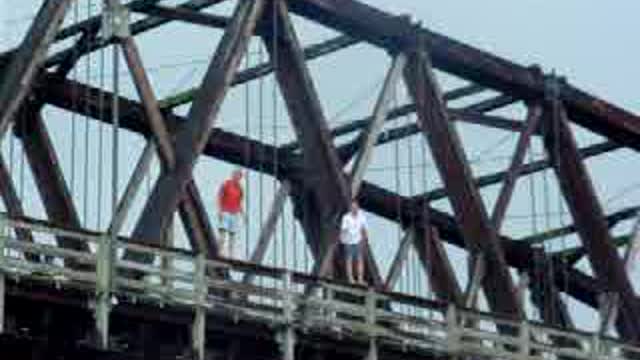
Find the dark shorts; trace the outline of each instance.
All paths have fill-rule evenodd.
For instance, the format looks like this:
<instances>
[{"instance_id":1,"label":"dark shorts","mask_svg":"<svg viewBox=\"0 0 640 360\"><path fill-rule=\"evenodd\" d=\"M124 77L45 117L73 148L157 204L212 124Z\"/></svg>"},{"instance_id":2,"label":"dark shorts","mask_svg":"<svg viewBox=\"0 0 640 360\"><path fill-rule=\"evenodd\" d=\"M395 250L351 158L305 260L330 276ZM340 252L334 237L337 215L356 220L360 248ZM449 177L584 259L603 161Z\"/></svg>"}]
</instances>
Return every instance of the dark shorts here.
<instances>
[{"instance_id":1,"label":"dark shorts","mask_svg":"<svg viewBox=\"0 0 640 360\"><path fill-rule=\"evenodd\" d=\"M342 244L344 252L344 255L346 259L350 259L354 261L359 261L361 257L359 246L358 244Z\"/></svg>"}]
</instances>

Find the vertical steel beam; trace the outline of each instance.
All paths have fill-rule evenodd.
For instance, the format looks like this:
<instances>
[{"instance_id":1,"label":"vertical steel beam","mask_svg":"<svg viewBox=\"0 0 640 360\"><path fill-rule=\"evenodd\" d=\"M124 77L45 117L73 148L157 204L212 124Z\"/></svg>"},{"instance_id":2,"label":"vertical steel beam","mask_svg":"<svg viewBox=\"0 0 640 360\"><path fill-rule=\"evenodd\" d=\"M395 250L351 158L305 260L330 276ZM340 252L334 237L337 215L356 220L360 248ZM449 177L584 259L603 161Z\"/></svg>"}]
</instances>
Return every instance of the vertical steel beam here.
<instances>
[{"instance_id":1,"label":"vertical steel beam","mask_svg":"<svg viewBox=\"0 0 640 360\"><path fill-rule=\"evenodd\" d=\"M483 280L483 284L491 309L518 318L523 318L524 314L518 303L514 285L507 266L502 247L496 232L490 221L478 190L474 185L470 169L458 136L449 120L440 89L425 48L412 49L405 72L405 79L410 93L416 103L419 122L431 149L444 184L449 193L452 206L469 251L483 254L487 262L487 273Z\"/></svg>"},{"instance_id":2,"label":"vertical steel beam","mask_svg":"<svg viewBox=\"0 0 640 360\"><path fill-rule=\"evenodd\" d=\"M613 244L601 206L599 202L585 166L582 162L578 152L577 145L569 126L567 116L563 106L557 99L552 99L545 104L543 122L543 136L545 146L558 179L559 185L575 223L581 240L585 248L593 270L597 278L606 291L618 293L621 299L620 308L621 317L617 327L621 335L628 341L640 341L640 308L636 300L635 294L626 273L622 262Z\"/></svg>"},{"instance_id":3,"label":"vertical steel beam","mask_svg":"<svg viewBox=\"0 0 640 360\"><path fill-rule=\"evenodd\" d=\"M351 172L351 192L353 197L357 195L367 167L371 159L374 147L389 111L389 105L407 60L405 54L400 53L394 57L391 67L386 76L383 86L376 103L373 113L373 118L369 125L364 131L361 137L362 140L360 150L354 162L353 168Z\"/></svg>"},{"instance_id":4,"label":"vertical steel beam","mask_svg":"<svg viewBox=\"0 0 640 360\"><path fill-rule=\"evenodd\" d=\"M275 68L276 78L279 84L298 138L302 145L304 167L303 190L305 212L302 217L303 228L308 242L316 242L310 247L320 250L316 257L316 270L321 276L332 273L339 232L339 215L346 211L351 197L349 185L334 147L327 123L310 74L307 68L299 41L290 20L285 1L274 1L273 16L266 16L265 21L274 31L261 34ZM366 243L363 249L369 281L378 286L382 286L382 280L368 245Z\"/></svg>"},{"instance_id":5,"label":"vertical steel beam","mask_svg":"<svg viewBox=\"0 0 640 360\"><path fill-rule=\"evenodd\" d=\"M510 166L505 177L503 185L495 204L491 220L497 232L501 228L505 215L516 185L517 180L523 168L523 162L532 135L538 128L542 112L541 105L534 104L529 106L525 128L520 134Z\"/></svg>"},{"instance_id":6,"label":"vertical steel beam","mask_svg":"<svg viewBox=\"0 0 640 360\"><path fill-rule=\"evenodd\" d=\"M73 202L72 196L66 182L53 145L47 131L46 126L40 115L26 109L21 117L21 122L15 128L16 134L21 140L46 212L51 222L73 228L81 228L81 223ZM61 247L84 251L90 250L86 243L60 236L56 239Z\"/></svg>"},{"instance_id":7,"label":"vertical steel beam","mask_svg":"<svg viewBox=\"0 0 640 360\"><path fill-rule=\"evenodd\" d=\"M8 214L12 217L24 217L24 212L23 207L12 180L11 175L3 157L0 154L0 194L4 201ZM19 240L33 243L34 241L31 231L21 228L16 228L16 234ZM31 261L38 261L39 257L34 254L26 253L26 257Z\"/></svg>"},{"instance_id":8,"label":"vertical steel beam","mask_svg":"<svg viewBox=\"0 0 640 360\"><path fill-rule=\"evenodd\" d=\"M13 55L10 65L4 71L2 84L0 86L0 141L4 136L12 119L18 111L22 102L30 89L33 80L47 53L49 46L61 24L72 0L45 0L35 17L30 28L17 51Z\"/></svg>"},{"instance_id":9,"label":"vertical steel beam","mask_svg":"<svg viewBox=\"0 0 640 360\"><path fill-rule=\"evenodd\" d=\"M188 115L190 121L178 130L175 137L176 167L162 175L155 185L142 213L140 219L133 232L133 238L144 239L159 241L170 218L177 208L180 198L192 176L192 171L198 157L206 145L213 125L217 117L222 102L225 96L259 18L264 8L264 0L242 1L237 4L232 20L221 41L211 62L200 89L192 105Z\"/></svg>"}]
</instances>

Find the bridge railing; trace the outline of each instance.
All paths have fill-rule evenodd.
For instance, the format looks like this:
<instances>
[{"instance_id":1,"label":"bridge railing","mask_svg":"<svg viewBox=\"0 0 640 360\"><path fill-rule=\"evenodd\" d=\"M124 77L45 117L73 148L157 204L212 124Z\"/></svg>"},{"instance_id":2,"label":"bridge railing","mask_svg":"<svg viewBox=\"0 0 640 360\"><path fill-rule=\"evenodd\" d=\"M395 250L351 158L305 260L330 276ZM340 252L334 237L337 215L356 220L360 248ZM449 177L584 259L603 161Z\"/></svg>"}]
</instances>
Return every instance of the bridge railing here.
<instances>
[{"instance_id":1,"label":"bridge railing","mask_svg":"<svg viewBox=\"0 0 640 360\"><path fill-rule=\"evenodd\" d=\"M377 291L360 286L354 286L285 269L269 267L235 260L211 260L184 250L155 247L112 238L106 234L65 229L30 219L13 219L0 215L0 278L25 278L59 287L80 289L94 294L98 333L103 336L104 346L108 346L108 312L119 300L192 307L196 315L193 338L195 352L204 353L204 324L208 315L225 316L268 324L279 332L285 358L292 358L296 336L317 332L334 335L369 347L369 357L380 346L433 354L472 355L514 360L573 359L633 359L640 356L640 349L611 338L585 332L571 331L550 327L535 321L516 321L505 316L459 308L453 305L398 293ZM71 250L40 242L58 237L90 245L91 252ZM27 229L34 233L37 243L29 243L17 239L14 229ZM125 250L136 255L132 258L123 258ZM134 260L140 258L151 260L145 263ZM252 281L244 281L250 273Z\"/></svg>"}]
</instances>

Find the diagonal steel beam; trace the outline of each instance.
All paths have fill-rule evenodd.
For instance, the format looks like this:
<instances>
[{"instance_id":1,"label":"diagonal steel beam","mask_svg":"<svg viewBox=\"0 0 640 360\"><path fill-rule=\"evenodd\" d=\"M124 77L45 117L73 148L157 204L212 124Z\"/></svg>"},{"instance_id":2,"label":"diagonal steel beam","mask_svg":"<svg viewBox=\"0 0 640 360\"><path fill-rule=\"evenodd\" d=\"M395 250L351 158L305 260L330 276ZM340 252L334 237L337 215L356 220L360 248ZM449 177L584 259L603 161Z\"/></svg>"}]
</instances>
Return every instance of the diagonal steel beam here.
<instances>
[{"instance_id":1,"label":"diagonal steel beam","mask_svg":"<svg viewBox=\"0 0 640 360\"><path fill-rule=\"evenodd\" d=\"M206 155L271 175L286 176L291 182L294 190L302 181L303 166L300 158L277 150L272 146L241 136L214 128L204 152ZM38 90L38 94L52 105L88 116L100 121L109 121L114 97L112 93L70 80L56 81L50 75L44 74L41 82L49 85ZM399 222L406 226L423 222L422 215L416 211L429 204L416 205L415 201L369 183L363 182L360 199L363 209L389 220ZM597 307L596 297L601 288L591 277L574 269L565 271L554 271L554 279L557 286L578 300L592 307ZM117 100L124 114L128 114L121 119L122 128L142 135L146 137L151 136L151 132L143 119L144 109L142 105L134 101L121 97ZM463 236L454 218L430 207L430 223L438 229L442 238L457 246L464 247ZM533 255L528 244L501 237L507 262L517 269L526 270ZM188 119L169 113L167 120L172 128L188 123ZM278 153L278 162L275 161L274 153Z\"/></svg>"},{"instance_id":2,"label":"diagonal steel beam","mask_svg":"<svg viewBox=\"0 0 640 360\"><path fill-rule=\"evenodd\" d=\"M416 31L423 36L436 68L519 99L541 99L545 91L543 81L536 75L538 71L512 62L424 28L415 26L401 17L392 15L356 0L289 0L292 12L374 45L392 51L413 47L418 41L414 35ZM581 125L620 144L636 149L640 149L640 122L636 115L569 85L562 88L560 95L572 120Z\"/></svg>"},{"instance_id":3,"label":"diagonal steel beam","mask_svg":"<svg viewBox=\"0 0 640 360\"><path fill-rule=\"evenodd\" d=\"M341 35L334 38L306 47L303 51L305 60L312 60L341 50L359 43L358 40L345 35ZM270 74L274 71L274 67L273 63L269 61L252 67L237 73L234 78L232 85L237 86L260 78ZM173 108L192 102L198 88L193 88L169 97L161 102L163 108Z\"/></svg>"},{"instance_id":4,"label":"diagonal steel beam","mask_svg":"<svg viewBox=\"0 0 640 360\"><path fill-rule=\"evenodd\" d=\"M532 136L537 129L541 116L542 110L540 105L533 105L529 107L524 131L520 134L512 160L503 183L502 188L495 203L491 219L494 226L498 231L501 227L509 204L519 176L522 170L524 158Z\"/></svg>"},{"instance_id":5,"label":"diagonal steel beam","mask_svg":"<svg viewBox=\"0 0 640 360\"><path fill-rule=\"evenodd\" d=\"M2 196L8 214L12 217L20 218L25 216L24 210L19 196L16 190L9 170L3 156L0 156L0 196ZM17 228L15 231L19 240L33 243L34 241L31 231L21 228ZM39 256L29 253L24 254L29 261L39 261Z\"/></svg>"},{"instance_id":6,"label":"diagonal steel beam","mask_svg":"<svg viewBox=\"0 0 640 360\"><path fill-rule=\"evenodd\" d=\"M61 30L58 35L58 41L83 31L97 29L99 32L102 22L102 15L98 15L85 20ZM155 17L148 17L131 24L131 32L133 36L156 28L172 21L173 20ZM177 7L198 11L226 0L191 0ZM83 56L94 51L101 49L115 43L116 39L112 37L93 42L88 46L80 50L78 56ZM58 65L74 51L77 51L73 48L63 50L52 55L46 60L45 65L47 68ZM137 0L125 5L129 10L134 11L140 7L149 6L160 0Z\"/></svg>"},{"instance_id":7,"label":"diagonal steel beam","mask_svg":"<svg viewBox=\"0 0 640 360\"><path fill-rule=\"evenodd\" d=\"M18 49L12 56L11 64L4 71L2 84L0 84L0 141L6 132L12 119L16 114L21 104L31 87L32 82L47 53L49 46L62 22L72 0L45 0L35 17L30 28Z\"/></svg>"},{"instance_id":8,"label":"diagonal steel beam","mask_svg":"<svg viewBox=\"0 0 640 360\"><path fill-rule=\"evenodd\" d=\"M250 257L249 261L258 264L262 263L267 252L268 247L275 232L276 226L283 210L290 192L290 186L289 182L285 180L280 186L274 198L270 211L264 224L262 225L256 246ZM253 273L246 273L243 279L243 283L251 283L255 276Z\"/></svg>"},{"instance_id":9,"label":"diagonal steel beam","mask_svg":"<svg viewBox=\"0 0 640 360\"><path fill-rule=\"evenodd\" d=\"M311 247L321 250L316 254L316 269L320 275L326 275L331 273L336 245L339 234L338 216L346 211L351 198L350 188L329 134L329 129L310 75L305 63L301 47L289 18L288 11L283 1L274 1L274 19L264 18L265 22L276 21L270 24L275 33L261 34L264 40L272 61L275 65L275 73L297 135L303 146L304 176L304 195L302 201L306 203L307 214L302 216L307 241L319 244ZM377 286L382 286L382 281L370 250L365 245L366 267L370 282Z\"/></svg>"},{"instance_id":10,"label":"diagonal steel beam","mask_svg":"<svg viewBox=\"0 0 640 360\"><path fill-rule=\"evenodd\" d=\"M189 122L180 128L176 133L175 142L176 167L164 173L155 185L132 235L133 238L159 241L170 218L176 209L180 198L191 178L193 168L198 157L208 142L211 129L216 119L222 102L231 83L234 74L240 62L258 20L264 8L264 0L244 1L238 3L231 23L220 42L206 74L198 94L188 114Z\"/></svg>"},{"instance_id":11,"label":"diagonal steel beam","mask_svg":"<svg viewBox=\"0 0 640 360\"><path fill-rule=\"evenodd\" d=\"M470 167L466 159L459 139L448 118L441 92L432 70L428 56L424 48L417 48L410 53L408 65L405 70L405 80L410 93L417 106L418 119L446 188L449 192L451 203L467 244L467 249L473 253L482 253L486 261L486 274L482 283L490 306L493 311L506 314L519 319L524 318L524 314L516 295L514 284L508 270L503 250L496 231L490 222L480 195L472 180Z\"/></svg>"},{"instance_id":12,"label":"diagonal steel beam","mask_svg":"<svg viewBox=\"0 0 640 360\"><path fill-rule=\"evenodd\" d=\"M72 196L66 182L54 147L49 136L46 126L39 113L28 110L24 107L25 111L20 114L20 121L14 129L16 134L21 140L47 215L52 223L74 228L81 228L81 223L73 202ZM60 236L56 239L60 247L83 251L90 251L86 243Z\"/></svg>"},{"instance_id":13,"label":"diagonal steel beam","mask_svg":"<svg viewBox=\"0 0 640 360\"><path fill-rule=\"evenodd\" d=\"M412 228L407 230L402 238L398 249L395 255L386 278L384 288L388 291L393 291L398 280L399 280L402 273L402 269L407 260L413 241L413 237L416 237L415 230Z\"/></svg>"},{"instance_id":14,"label":"diagonal steel beam","mask_svg":"<svg viewBox=\"0 0 640 360\"><path fill-rule=\"evenodd\" d=\"M603 154L622 148L622 145L617 144L610 141L605 141L579 149L578 153L581 159L585 159ZM508 171L502 171L497 173L481 176L473 180L476 187L480 188L503 182L507 175ZM439 188L420 195L416 195L413 199L419 204L425 201L429 202L445 198L448 196L446 188ZM527 175L542 171L552 166L551 162L545 159L523 165L520 176Z\"/></svg>"},{"instance_id":15,"label":"diagonal steel beam","mask_svg":"<svg viewBox=\"0 0 640 360\"><path fill-rule=\"evenodd\" d=\"M373 118L369 125L360 136L361 140L360 150L355 160L351 173L351 192L352 196L357 196L361 184L364 178L365 172L369 164L377 138L383 126L388 114L388 108L397 84L400 79L407 60L405 54L399 54L394 57L391 66L387 74L372 115Z\"/></svg>"},{"instance_id":16,"label":"diagonal steel beam","mask_svg":"<svg viewBox=\"0 0 640 360\"><path fill-rule=\"evenodd\" d=\"M433 291L438 299L461 306L463 305L463 294L457 280L453 269L437 229L429 224L428 219L429 215L426 213L422 216L428 220L424 222L425 225L417 228L416 235L414 239L414 246L421 262L428 276Z\"/></svg>"},{"instance_id":17,"label":"diagonal steel beam","mask_svg":"<svg viewBox=\"0 0 640 360\"><path fill-rule=\"evenodd\" d=\"M575 140L568 123L567 115L561 102L556 98L552 98L545 103L543 123L543 135L545 147L553 165L554 170L557 176L560 188L566 200L568 207L577 226L578 233L588 253L588 257L596 277L600 281L607 291L618 293L621 298L621 320L618 324L621 335L629 341L640 341L640 307L635 298L634 292L626 273L622 262L612 242L601 206L598 200L586 168L580 158ZM558 89L553 86L552 90Z\"/></svg>"},{"instance_id":18,"label":"diagonal steel beam","mask_svg":"<svg viewBox=\"0 0 640 360\"><path fill-rule=\"evenodd\" d=\"M170 134L152 88L151 84L147 77L138 48L133 37L129 35L120 39L120 44L135 86L145 108L146 117L149 122L153 135L153 139L158 145L158 151L162 164L166 171L174 170L176 165L176 158L175 151ZM184 223L193 249L206 253L210 258L218 255L218 245L198 190L194 182L190 181L187 186L184 198L178 205L180 215Z\"/></svg>"}]
</instances>

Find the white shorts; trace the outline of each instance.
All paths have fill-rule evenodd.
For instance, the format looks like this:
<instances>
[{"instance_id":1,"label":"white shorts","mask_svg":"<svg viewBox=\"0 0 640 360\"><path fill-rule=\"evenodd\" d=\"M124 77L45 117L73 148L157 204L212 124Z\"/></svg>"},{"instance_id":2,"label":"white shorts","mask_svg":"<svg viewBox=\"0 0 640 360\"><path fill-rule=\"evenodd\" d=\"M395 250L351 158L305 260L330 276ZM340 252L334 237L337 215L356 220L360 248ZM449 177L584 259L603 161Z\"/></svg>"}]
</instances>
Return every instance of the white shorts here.
<instances>
[{"instance_id":1,"label":"white shorts","mask_svg":"<svg viewBox=\"0 0 640 360\"><path fill-rule=\"evenodd\" d=\"M219 221L219 230L224 231L234 234L237 232L239 217L239 215L234 213L222 212Z\"/></svg>"}]
</instances>

